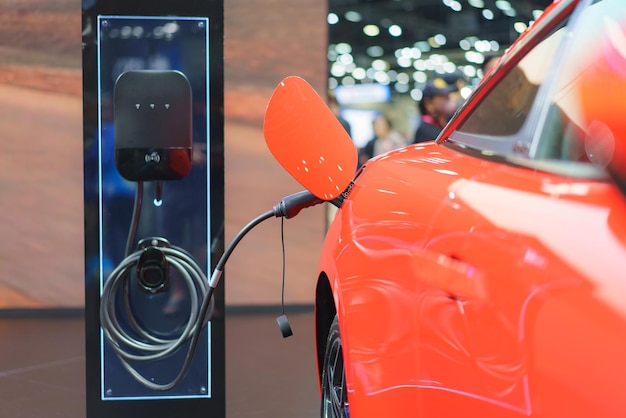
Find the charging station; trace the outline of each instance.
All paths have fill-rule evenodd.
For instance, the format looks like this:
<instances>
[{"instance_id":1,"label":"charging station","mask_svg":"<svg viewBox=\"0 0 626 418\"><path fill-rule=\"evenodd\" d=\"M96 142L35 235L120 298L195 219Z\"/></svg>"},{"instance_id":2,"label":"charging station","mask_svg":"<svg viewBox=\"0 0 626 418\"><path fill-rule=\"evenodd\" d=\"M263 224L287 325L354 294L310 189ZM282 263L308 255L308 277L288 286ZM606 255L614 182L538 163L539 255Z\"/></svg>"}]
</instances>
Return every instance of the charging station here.
<instances>
[{"instance_id":1,"label":"charging station","mask_svg":"<svg viewBox=\"0 0 626 418\"><path fill-rule=\"evenodd\" d=\"M86 394L87 418L164 417L224 417L225 413L224 289L220 283L209 298L209 275L224 250L223 59L223 0L213 0L180 2L176 0L83 0L83 77L84 117Z\"/></svg>"}]
</instances>

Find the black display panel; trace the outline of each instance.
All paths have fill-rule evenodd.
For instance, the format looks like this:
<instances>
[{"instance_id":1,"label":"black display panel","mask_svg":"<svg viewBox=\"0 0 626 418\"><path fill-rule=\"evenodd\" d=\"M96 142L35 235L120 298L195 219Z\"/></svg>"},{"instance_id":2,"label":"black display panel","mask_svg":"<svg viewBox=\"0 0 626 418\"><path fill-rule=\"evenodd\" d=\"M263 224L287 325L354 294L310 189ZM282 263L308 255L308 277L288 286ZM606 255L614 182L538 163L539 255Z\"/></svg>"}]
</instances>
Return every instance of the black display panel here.
<instances>
[{"instance_id":1,"label":"black display panel","mask_svg":"<svg viewBox=\"0 0 626 418\"><path fill-rule=\"evenodd\" d=\"M197 313L209 275L223 250L223 2L129 1L83 2L83 55L85 190L85 289L87 397L87 418L139 416L167 417L224 416L224 290L219 284L212 304L210 321L197 325ZM185 374L180 373L190 353L190 336L198 325L203 327Z\"/></svg>"}]
</instances>

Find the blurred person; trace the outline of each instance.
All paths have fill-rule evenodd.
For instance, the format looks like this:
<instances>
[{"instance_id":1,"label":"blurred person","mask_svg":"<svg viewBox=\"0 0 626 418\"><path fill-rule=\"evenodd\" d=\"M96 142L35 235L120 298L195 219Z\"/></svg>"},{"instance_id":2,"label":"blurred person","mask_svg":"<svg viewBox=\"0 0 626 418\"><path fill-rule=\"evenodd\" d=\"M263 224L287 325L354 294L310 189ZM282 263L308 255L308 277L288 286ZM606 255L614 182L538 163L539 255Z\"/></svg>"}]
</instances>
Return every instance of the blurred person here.
<instances>
[{"instance_id":1,"label":"blurred person","mask_svg":"<svg viewBox=\"0 0 626 418\"><path fill-rule=\"evenodd\" d=\"M464 89L468 88L468 82L466 76L460 71L458 70L452 73L446 74L442 77L447 84L451 86L455 86L457 90L450 92L450 96L456 103L458 108L464 103L467 96L463 97L463 93Z\"/></svg>"},{"instance_id":2,"label":"blurred person","mask_svg":"<svg viewBox=\"0 0 626 418\"><path fill-rule=\"evenodd\" d=\"M344 128L350 137L352 137L352 129L350 124L341 114L341 108L337 98L334 91L330 91L328 95L328 106L331 110L337 119L341 124ZM333 219L335 214L337 210L337 207L329 203L326 206L326 228L328 228Z\"/></svg>"},{"instance_id":3,"label":"blurred person","mask_svg":"<svg viewBox=\"0 0 626 418\"><path fill-rule=\"evenodd\" d=\"M442 78L437 78L428 81L422 92L423 96L419 103L420 119L420 123L414 135L413 143L418 143L435 139L457 109L458 105L450 93L457 91L456 85L450 85Z\"/></svg>"},{"instance_id":4,"label":"blurred person","mask_svg":"<svg viewBox=\"0 0 626 418\"><path fill-rule=\"evenodd\" d=\"M485 56L483 64L482 63L481 68L484 77L492 68L496 66L500 58L500 55L494 54L489 54Z\"/></svg>"},{"instance_id":5,"label":"blurred person","mask_svg":"<svg viewBox=\"0 0 626 418\"><path fill-rule=\"evenodd\" d=\"M407 145L406 139L397 131L393 127L391 120L385 115L381 113L375 117L372 123L373 125L374 136L364 147L359 150L359 163L361 164L373 157L401 147Z\"/></svg>"},{"instance_id":6,"label":"blurred person","mask_svg":"<svg viewBox=\"0 0 626 418\"><path fill-rule=\"evenodd\" d=\"M340 105L334 93L335 92L330 92L328 98L328 106L349 135L352 136L351 127L350 123L341 115Z\"/></svg>"}]
</instances>

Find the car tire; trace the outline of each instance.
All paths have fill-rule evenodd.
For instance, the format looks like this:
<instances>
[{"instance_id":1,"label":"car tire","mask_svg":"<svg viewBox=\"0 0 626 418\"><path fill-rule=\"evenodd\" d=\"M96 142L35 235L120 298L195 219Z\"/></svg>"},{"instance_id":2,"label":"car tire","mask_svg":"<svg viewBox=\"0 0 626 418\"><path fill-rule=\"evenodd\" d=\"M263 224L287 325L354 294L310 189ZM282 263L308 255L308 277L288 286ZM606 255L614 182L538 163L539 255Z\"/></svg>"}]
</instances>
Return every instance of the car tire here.
<instances>
[{"instance_id":1,"label":"car tire","mask_svg":"<svg viewBox=\"0 0 626 418\"><path fill-rule=\"evenodd\" d=\"M327 339L323 365L321 385L322 389L321 410L321 418L349 418L349 406L347 396L347 392L341 338L338 321L336 314L330 327Z\"/></svg>"}]
</instances>

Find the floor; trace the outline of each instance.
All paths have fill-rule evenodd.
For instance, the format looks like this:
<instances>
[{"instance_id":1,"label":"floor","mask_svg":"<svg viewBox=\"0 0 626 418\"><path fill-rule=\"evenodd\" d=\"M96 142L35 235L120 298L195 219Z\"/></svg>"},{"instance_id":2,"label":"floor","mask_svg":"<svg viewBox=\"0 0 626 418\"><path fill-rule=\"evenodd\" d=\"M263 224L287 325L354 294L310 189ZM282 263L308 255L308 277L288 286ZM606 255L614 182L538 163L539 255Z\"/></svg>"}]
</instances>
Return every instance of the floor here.
<instances>
[{"instance_id":1,"label":"floor","mask_svg":"<svg viewBox=\"0 0 626 418\"><path fill-rule=\"evenodd\" d=\"M228 417L319 417L319 405L313 346L313 314L308 312L292 314L287 313L294 335L286 340L281 337L275 322L276 314L258 313L236 313L226 316L226 412ZM0 318L0 417L5 418L85 418L84 318L75 316L43 318ZM203 413L198 416L210 416Z\"/></svg>"}]
</instances>

